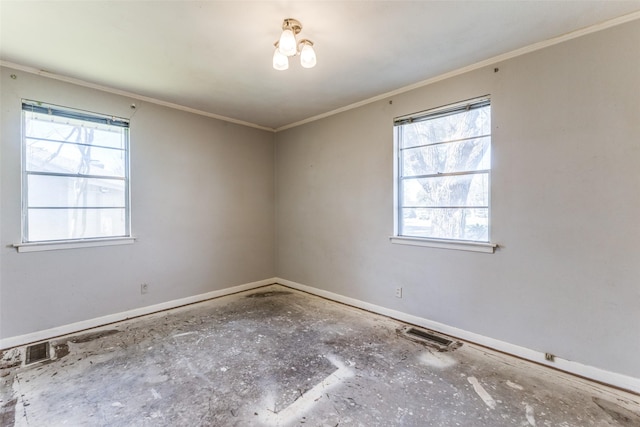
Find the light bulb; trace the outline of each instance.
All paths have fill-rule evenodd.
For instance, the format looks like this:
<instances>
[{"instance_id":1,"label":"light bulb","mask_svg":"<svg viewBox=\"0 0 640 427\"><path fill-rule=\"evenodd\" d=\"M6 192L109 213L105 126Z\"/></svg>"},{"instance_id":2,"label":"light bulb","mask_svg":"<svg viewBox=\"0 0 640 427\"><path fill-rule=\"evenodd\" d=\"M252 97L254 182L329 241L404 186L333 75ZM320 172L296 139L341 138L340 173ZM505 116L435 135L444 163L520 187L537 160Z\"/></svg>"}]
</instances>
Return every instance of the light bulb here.
<instances>
[{"instance_id":1,"label":"light bulb","mask_svg":"<svg viewBox=\"0 0 640 427\"><path fill-rule=\"evenodd\" d=\"M311 43L309 42L305 42L303 47L301 51L300 58L302 67L307 68L313 68L316 64L316 55Z\"/></svg>"},{"instance_id":2,"label":"light bulb","mask_svg":"<svg viewBox=\"0 0 640 427\"><path fill-rule=\"evenodd\" d=\"M288 58L280 52L278 48L276 47L273 57L273 68L280 71L289 69L288 68Z\"/></svg>"},{"instance_id":3,"label":"light bulb","mask_svg":"<svg viewBox=\"0 0 640 427\"><path fill-rule=\"evenodd\" d=\"M279 40L279 45L278 49L283 55L290 56L294 56L297 52L297 45L296 41L295 36L292 30L286 27L283 31Z\"/></svg>"}]
</instances>

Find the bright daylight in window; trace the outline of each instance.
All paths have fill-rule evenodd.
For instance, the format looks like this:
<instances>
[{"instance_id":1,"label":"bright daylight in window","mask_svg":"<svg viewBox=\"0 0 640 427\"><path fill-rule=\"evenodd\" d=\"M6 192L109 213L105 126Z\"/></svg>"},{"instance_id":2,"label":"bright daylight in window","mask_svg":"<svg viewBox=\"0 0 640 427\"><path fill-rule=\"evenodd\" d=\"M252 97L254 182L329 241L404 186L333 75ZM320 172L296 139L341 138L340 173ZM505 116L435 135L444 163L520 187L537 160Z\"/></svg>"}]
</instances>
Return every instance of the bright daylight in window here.
<instances>
[{"instance_id":1,"label":"bright daylight in window","mask_svg":"<svg viewBox=\"0 0 640 427\"><path fill-rule=\"evenodd\" d=\"M490 102L488 98L482 98L395 119L396 175L396 236L476 242L489 242L491 145L491 117Z\"/></svg>"},{"instance_id":2,"label":"bright daylight in window","mask_svg":"<svg viewBox=\"0 0 640 427\"><path fill-rule=\"evenodd\" d=\"M130 237L128 160L129 134L129 120L30 101L23 101L23 196L23 243L125 237Z\"/></svg>"}]
</instances>

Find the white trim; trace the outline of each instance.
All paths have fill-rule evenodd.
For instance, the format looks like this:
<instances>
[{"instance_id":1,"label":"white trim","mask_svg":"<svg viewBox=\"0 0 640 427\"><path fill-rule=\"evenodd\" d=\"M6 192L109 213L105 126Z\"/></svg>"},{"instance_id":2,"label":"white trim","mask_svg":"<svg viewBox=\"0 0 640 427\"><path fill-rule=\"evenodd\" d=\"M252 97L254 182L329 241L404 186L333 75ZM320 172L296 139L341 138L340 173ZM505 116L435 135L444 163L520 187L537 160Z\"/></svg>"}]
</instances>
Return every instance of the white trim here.
<instances>
[{"instance_id":1,"label":"white trim","mask_svg":"<svg viewBox=\"0 0 640 427\"><path fill-rule=\"evenodd\" d=\"M185 305L196 303L215 298L257 288L275 283L277 279L271 278L201 294L134 309L78 322L23 335L5 338L0 339L0 349L5 349L20 346L34 342L46 340L59 336L65 335L92 328L103 326L112 323L165 310L173 309Z\"/></svg>"},{"instance_id":2,"label":"white trim","mask_svg":"<svg viewBox=\"0 0 640 427\"><path fill-rule=\"evenodd\" d=\"M492 338L423 318L312 287L284 279L275 277L206 293L130 310L61 326L28 334L0 339L0 349L6 349L77 332L132 318L224 296L273 284L278 284L328 299L429 329L454 337L490 348L569 373L640 394L640 379L590 366L556 357L553 362L546 361L544 353Z\"/></svg>"},{"instance_id":3,"label":"white trim","mask_svg":"<svg viewBox=\"0 0 640 427\"><path fill-rule=\"evenodd\" d=\"M635 12L565 34L520 48L443 74L388 92L327 112L276 128L274 132L278 132L312 122L379 101L435 83L444 80L478 69L501 62L536 51L567 41L586 35L629 22L640 18L640 12Z\"/></svg>"},{"instance_id":4,"label":"white trim","mask_svg":"<svg viewBox=\"0 0 640 427\"><path fill-rule=\"evenodd\" d=\"M46 242L19 243L11 245L16 248L19 253L55 250L108 246L133 244L135 241L135 237L125 237L123 238L109 238L101 239L79 240L58 241Z\"/></svg>"},{"instance_id":5,"label":"white trim","mask_svg":"<svg viewBox=\"0 0 640 427\"><path fill-rule=\"evenodd\" d=\"M494 253L495 248L499 245L492 243L471 242L465 241L453 241L432 239L418 238L399 236L391 236L390 239L391 243L436 248L467 251L489 253Z\"/></svg>"},{"instance_id":6,"label":"white trim","mask_svg":"<svg viewBox=\"0 0 640 427\"><path fill-rule=\"evenodd\" d=\"M416 325L483 346L516 356L533 362L616 387L640 394L640 378L632 377L557 357L551 362L545 360L545 353L492 338L427 319L369 303L359 300L280 278L274 280L279 284L338 302L386 316L408 323Z\"/></svg>"},{"instance_id":7,"label":"white trim","mask_svg":"<svg viewBox=\"0 0 640 427\"><path fill-rule=\"evenodd\" d=\"M491 106L491 94L485 95L430 109L401 116L394 118L394 132L393 147L394 151L393 162L394 183L393 188L393 205L394 235L389 238L391 243L434 248L489 253L493 253L498 244L487 242L479 242L427 237L405 236L399 235L400 229L400 218L403 198L401 181L402 169L401 149L403 133L401 130L411 117L429 117L443 112L450 113L464 112L464 106L468 108L472 105L478 105ZM488 208L489 214L491 210L491 167L486 172L489 184L488 195L489 199ZM490 214L488 235L490 235ZM491 143L491 134L489 134L490 139Z\"/></svg>"},{"instance_id":8,"label":"white trim","mask_svg":"<svg viewBox=\"0 0 640 427\"><path fill-rule=\"evenodd\" d=\"M135 93L100 85L83 80L58 74L35 68L3 60L0 60L0 66L9 68L73 84L80 86L89 88L146 102L199 115L208 117L227 122L267 131L274 132L274 128L267 127L237 119L235 119L185 106L141 95Z\"/></svg>"}]
</instances>

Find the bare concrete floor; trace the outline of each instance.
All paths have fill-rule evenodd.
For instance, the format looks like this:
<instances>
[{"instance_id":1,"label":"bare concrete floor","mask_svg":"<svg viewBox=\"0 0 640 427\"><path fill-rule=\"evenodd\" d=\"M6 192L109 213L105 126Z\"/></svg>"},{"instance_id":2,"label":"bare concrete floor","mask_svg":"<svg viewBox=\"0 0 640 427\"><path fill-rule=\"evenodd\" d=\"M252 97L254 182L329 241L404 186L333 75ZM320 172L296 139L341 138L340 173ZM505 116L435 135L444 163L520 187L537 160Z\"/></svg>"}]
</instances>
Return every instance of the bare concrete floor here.
<instances>
[{"instance_id":1,"label":"bare concrete floor","mask_svg":"<svg viewBox=\"0 0 640 427\"><path fill-rule=\"evenodd\" d=\"M50 341L53 360L24 366L24 349L7 350L1 355L0 386L1 426L33 426L375 426L640 426L640 397L617 391L466 343L453 351L441 352L398 334L403 323L275 285L128 321Z\"/></svg>"}]
</instances>

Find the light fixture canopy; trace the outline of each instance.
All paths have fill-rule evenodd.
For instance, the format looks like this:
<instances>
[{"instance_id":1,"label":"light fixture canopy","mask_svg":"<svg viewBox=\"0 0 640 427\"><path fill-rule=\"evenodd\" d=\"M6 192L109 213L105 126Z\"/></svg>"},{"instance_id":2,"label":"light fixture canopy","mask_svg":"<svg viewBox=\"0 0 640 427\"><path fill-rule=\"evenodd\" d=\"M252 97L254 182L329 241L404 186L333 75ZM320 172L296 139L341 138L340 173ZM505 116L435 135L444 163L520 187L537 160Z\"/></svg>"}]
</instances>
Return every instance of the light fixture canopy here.
<instances>
[{"instance_id":1,"label":"light fixture canopy","mask_svg":"<svg viewBox=\"0 0 640 427\"><path fill-rule=\"evenodd\" d=\"M297 20L292 18L288 18L283 20L281 36L275 44L276 48L273 55L273 68L280 71L288 69L288 57L300 55L302 68L311 68L315 66L317 61L315 52L313 48L313 42L307 39L297 41L296 37L302 30L302 24Z\"/></svg>"}]
</instances>

